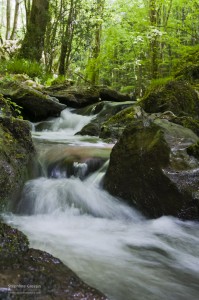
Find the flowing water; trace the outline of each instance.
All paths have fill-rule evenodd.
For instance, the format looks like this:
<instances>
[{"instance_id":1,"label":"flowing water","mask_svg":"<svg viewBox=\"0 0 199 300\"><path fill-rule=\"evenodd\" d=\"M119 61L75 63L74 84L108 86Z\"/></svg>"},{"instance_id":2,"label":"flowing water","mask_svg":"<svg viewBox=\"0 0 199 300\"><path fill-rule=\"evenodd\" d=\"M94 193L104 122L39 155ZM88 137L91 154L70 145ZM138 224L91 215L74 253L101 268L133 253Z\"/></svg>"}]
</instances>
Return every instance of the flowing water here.
<instances>
[{"instance_id":1,"label":"flowing water","mask_svg":"<svg viewBox=\"0 0 199 300\"><path fill-rule=\"evenodd\" d=\"M39 178L26 182L18 208L18 213L4 215L5 221L21 230L28 236L31 246L48 252L59 258L79 275L84 281L105 293L111 300L155 300L190 299L195 300L199 298L199 224L192 222L183 222L171 217L164 217L154 220L147 220L138 212L111 196L101 188L104 173L106 169L112 145L106 144L95 138L78 136L73 135L92 118L73 114L68 110L64 110L60 118L34 125L37 131L33 131L33 137L38 153L38 159L40 167L40 173Z\"/></svg>"}]
</instances>

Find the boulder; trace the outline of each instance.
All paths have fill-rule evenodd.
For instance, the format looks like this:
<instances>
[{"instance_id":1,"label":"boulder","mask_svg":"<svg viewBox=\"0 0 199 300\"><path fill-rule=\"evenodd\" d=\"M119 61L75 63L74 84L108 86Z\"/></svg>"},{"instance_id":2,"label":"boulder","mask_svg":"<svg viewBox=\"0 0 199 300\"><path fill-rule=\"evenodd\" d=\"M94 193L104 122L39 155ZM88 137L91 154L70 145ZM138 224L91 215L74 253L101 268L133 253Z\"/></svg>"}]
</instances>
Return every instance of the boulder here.
<instances>
[{"instance_id":1,"label":"boulder","mask_svg":"<svg viewBox=\"0 0 199 300\"><path fill-rule=\"evenodd\" d=\"M150 88L148 92L139 103L142 108L148 113L156 113L160 112L162 113L166 111L172 111L175 115L179 116L188 115L194 117L199 117L199 98L197 93L191 85L185 81L177 80L172 80L162 85L161 84Z\"/></svg>"},{"instance_id":2,"label":"boulder","mask_svg":"<svg viewBox=\"0 0 199 300\"><path fill-rule=\"evenodd\" d=\"M0 254L0 298L3 299L54 299L74 299L103 300L107 299L102 293L84 283L76 274L63 264L60 260L45 252L29 248L29 244L25 235L20 231L0 222L0 239L1 243Z\"/></svg>"},{"instance_id":3,"label":"boulder","mask_svg":"<svg viewBox=\"0 0 199 300\"><path fill-rule=\"evenodd\" d=\"M0 92L5 98L9 98L19 106L21 107L21 113L24 118L34 122L40 121L45 119L49 117L54 117L59 116L60 112L66 107L65 105L60 103L57 99L50 96L31 86L29 82L22 82L16 79L12 79L8 80L4 79L0 79Z\"/></svg>"},{"instance_id":4,"label":"boulder","mask_svg":"<svg viewBox=\"0 0 199 300\"><path fill-rule=\"evenodd\" d=\"M62 103L74 108L80 108L103 101L110 101L117 102L132 101L133 99L127 94L123 94L116 91L112 89L106 87L90 86L73 86L66 84L62 84L57 85L54 85L44 90L49 95L53 97L56 97Z\"/></svg>"},{"instance_id":5,"label":"boulder","mask_svg":"<svg viewBox=\"0 0 199 300\"><path fill-rule=\"evenodd\" d=\"M19 195L24 183L28 178L28 167L31 163L32 159L34 155L34 149L30 133L30 130L28 122L18 119L7 117L0 116L0 178L0 209L1 211L7 207L9 203L13 202L14 203L17 199Z\"/></svg>"},{"instance_id":6,"label":"boulder","mask_svg":"<svg viewBox=\"0 0 199 300\"><path fill-rule=\"evenodd\" d=\"M124 109L130 106L132 106L133 102L131 101L122 102L118 102L102 101L102 102L92 105L89 110L88 108L87 111L91 114L96 114L96 117L93 118L91 122L83 127L81 131L76 134L78 134L82 135L99 136L101 132L101 128L106 121L113 116ZM78 113L78 110L76 110L76 113ZM82 108L81 111L82 113Z\"/></svg>"},{"instance_id":7,"label":"boulder","mask_svg":"<svg viewBox=\"0 0 199 300\"><path fill-rule=\"evenodd\" d=\"M56 97L62 103L74 108L79 108L84 107L88 105L96 103L100 101L99 90L93 87L80 87L76 86L60 85L54 85L44 90L46 93L52 97Z\"/></svg>"},{"instance_id":8,"label":"boulder","mask_svg":"<svg viewBox=\"0 0 199 300\"><path fill-rule=\"evenodd\" d=\"M99 91L100 97L102 101L109 101L120 102L131 101L135 101L135 99L132 99L130 95L128 94L124 94L110 88L106 87L102 88L100 88Z\"/></svg>"},{"instance_id":9,"label":"boulder","mask_svg":"<svg viewBox=\"0 0 199 300\"><path fill-rule=\"evenodd\" d=\"M105 139L109 138L114 140L119 138L121 135L126 126L133 120L134 120L139 117L144 113L140 107L135 104L128 107L115 114L106 121L101 125L100 133L99 137Z\"/></svg>"},{"instance_id":10,"label":"boulder","mask_svg":"<svg viewBox=\"0 0 199 300\"><path fill-rule=\"evenodd\" d=\"M131 122L124 131L120 139L113 148L110 159L110 163L104 179L104 188L114 195L121 198L129 204L136 207L143 212L146 216L154 218L164 215L170 215L186 219L199 219L199 195L198 191L199 181L199 161L193 154L193 150L187 150L190 146L198 142L198 138L191 130L170 122L168 120L157 118L152 119L145 116L142 118Z\"/></svg>"}]
</instances>

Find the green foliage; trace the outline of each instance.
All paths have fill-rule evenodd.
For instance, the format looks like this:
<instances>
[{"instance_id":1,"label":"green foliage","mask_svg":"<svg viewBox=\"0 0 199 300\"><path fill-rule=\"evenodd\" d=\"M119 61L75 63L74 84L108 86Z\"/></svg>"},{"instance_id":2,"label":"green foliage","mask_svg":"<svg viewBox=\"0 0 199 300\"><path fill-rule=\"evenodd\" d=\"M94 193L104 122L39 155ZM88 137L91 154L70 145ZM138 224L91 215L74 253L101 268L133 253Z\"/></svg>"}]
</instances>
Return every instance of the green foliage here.
<instances>
[{"instance_id":1,"label":"green foliage","mask_svg":"<svg viewBox=\"0 0 199 300\"><path fill-rule=\"evenodd\" d=\"M151 80L150 84L148 88L148 89L147 93L148 91L152 92L150 91L155 90L157 91L161 89L163 87L169 82L173 80L173 77L167 77L163 78L155 79Z\"/></svg>"},{"instance_id":2,"label":"green foliage","mask_svg":"<svg viewBox=\"0 0 199 300\"><path fill-rule=\"evenodd\" d=\"M11 59L13 60L6 61L2 61L0 64L0 73L6 74L4 73L21 74L26 74L30 77L32 78L37 77L42 77L44 72L42 67L41 64L23 59Z\"/></svg>"}]
</instances>

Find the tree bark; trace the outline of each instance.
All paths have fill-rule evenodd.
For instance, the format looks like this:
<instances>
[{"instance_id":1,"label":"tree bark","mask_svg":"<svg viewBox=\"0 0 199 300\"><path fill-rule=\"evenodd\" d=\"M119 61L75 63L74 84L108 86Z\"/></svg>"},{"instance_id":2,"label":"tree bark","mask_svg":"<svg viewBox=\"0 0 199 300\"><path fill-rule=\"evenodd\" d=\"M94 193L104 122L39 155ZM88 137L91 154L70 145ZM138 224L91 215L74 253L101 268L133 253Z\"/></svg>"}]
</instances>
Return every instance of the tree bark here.
<instances>
[{"instance_id":1,"label":"tree bark","mask_svg":"<svg viewBox=\"0 0 199 300\"><path fill-rule=\"evenodd\" d=\"M26 30L27 28L30 20L31 8L31 3L32 5L31 0L24 0L25 9L26 13Z\"/></svg>"},{"instance_id":2,"label":"tree bark","mask_svg":"<svg viewBox=\"0 0 199 300\"><path fill-rule=\"evenodd\" d=\"M69 66L69 61L72 47L72 43L74 34L75 25L74 20L75 20L77 11L76 10L76 1L71 0L70 3L70 8L67 23L66 27L62 40L60 57L59 62L59 75L65 75L67 70Z\"/></svg>"},{"instance_id":3,"label":"tree bark","mask_svg":"<svg viewBox=\"0 0 199 300\"><path fill-rule=\"evenodd\" d=\"M44 41L46 29L49 18L49 1L51 0L33 0L32 5L29 23L27 25L27 31L25 35L19 55L20 57L39 62L41 60L43 49L44 51Z\"/></svg>"},{"instance_id":4,"label":"tree bark","mask_svg":"<svg viewBox=\"0 0 199 300\"><path fill-rule=\"evenodd\" d=\"M10 30L11 28L10 24L11 20L10 22L11 16L11 4L10 0L7 0L6 15L6 38L7 40L10 39Z\"/></svg>"},{"instance_id":5,"label":"tree bark","mask_svg":"<svg viewBox=\"0 0 199 300\"><path fill-rule=\"evenodd\" d=\"M17 24L19 15L19 12L20 0L14 0L16 1L15 4L14 20L13 27L10 39L12 40L15 39L16 35L17 28Z\"/></svg>"},{"instance_id":6,"label":"tree bark","mask_svg":"<svg viewBox=\"0 0 199 300\"><path fill-rule=\"evenodd\" d=\"M151 38L150 43L150 47L151 65L151 79L156 79L158 76L158 43L156 34L154 34ZM154 29L157 25L157 13L156 0L150 0L149 5L149 12L150 24Z\"/></svg>"}]
</instances>

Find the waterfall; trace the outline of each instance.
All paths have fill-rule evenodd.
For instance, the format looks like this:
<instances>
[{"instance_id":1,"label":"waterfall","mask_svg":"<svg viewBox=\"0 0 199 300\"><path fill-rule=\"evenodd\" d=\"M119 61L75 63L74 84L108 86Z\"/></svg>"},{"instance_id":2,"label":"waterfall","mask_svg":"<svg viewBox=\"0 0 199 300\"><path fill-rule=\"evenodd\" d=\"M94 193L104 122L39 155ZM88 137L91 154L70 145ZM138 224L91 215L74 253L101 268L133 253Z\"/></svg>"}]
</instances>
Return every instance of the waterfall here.
<instances>
[{"instance_id":1,"label":"waterfall","mask_svg":"<svg viewBox=\"0 0 199 300\"><path fill-rule=\"evenodd\" d=\"M3 218L7 222L23 231L29 238L31 247L37 248L48 252L59 258L89 284L105 293L111 300L131 300L135 299L154 300L194 300L198 299L199 287L199 224L192 222L184 222L172 217L164 217L154 220L147 220L140 213L109 194L101 188L101 182L107 166L112 145L107 144L96 138L75 136L73 135L92 118L73 114L68 108L58 118L35 124L34 128L33 137L38 154L38 160L40 167L40 174L38 178L26 182L16 213L4 214Z\"/></svg>"}]
</instances>

